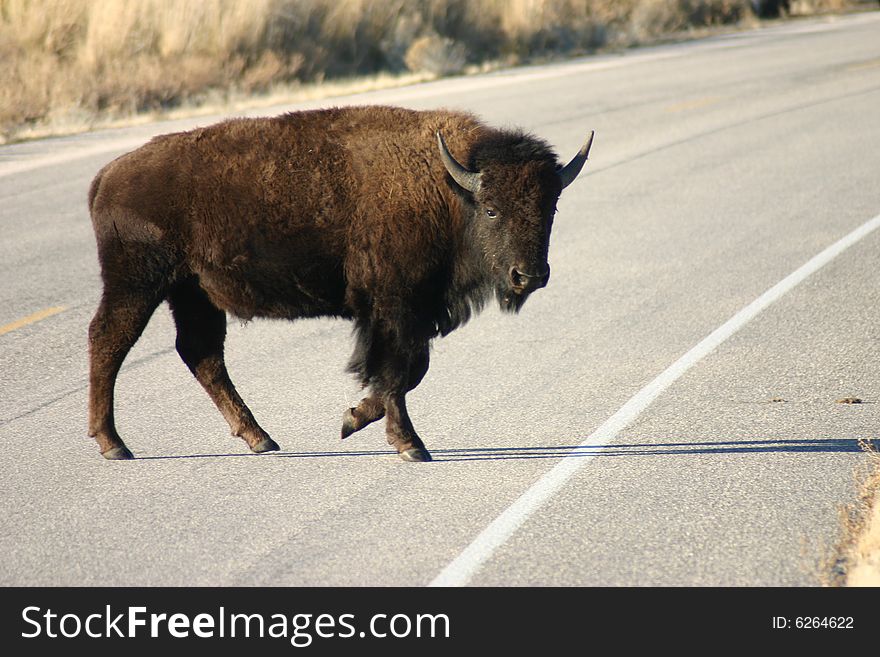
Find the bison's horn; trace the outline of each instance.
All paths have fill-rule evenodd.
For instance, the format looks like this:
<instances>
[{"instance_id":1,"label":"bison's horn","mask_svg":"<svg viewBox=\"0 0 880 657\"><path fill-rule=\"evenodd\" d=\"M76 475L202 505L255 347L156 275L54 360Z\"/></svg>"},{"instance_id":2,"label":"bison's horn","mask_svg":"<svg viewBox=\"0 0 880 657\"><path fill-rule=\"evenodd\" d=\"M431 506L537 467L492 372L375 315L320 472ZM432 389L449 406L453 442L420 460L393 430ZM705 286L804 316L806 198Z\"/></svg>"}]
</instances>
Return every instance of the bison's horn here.
<instances>
[{"instance_id":1,"label":"bison's horn","mask_svg":"<svg viewBox=\"0 0 880 657\"><path fill-rule=\"evenodd\" d=\"M593 139L594 131L591 132L585 143L578 153L574 157L565 167L559 170L558 174L562 184L563 189L572 183L578 175L587 160Z\"/></svg>"},{"instance_id":2,"label":"bison's horn","mask_svg":"<svg viewBox=\"0 0 880 657\"><path fill-rule=\"evenodd\" d=\"M442 161L447 171L456 183L464 189L476 195L481 185L481 174L478 172L473 172L467 169L463 166L449 153L444 140L440 132L438 130L437 135L438 144Z\"/></svg>"}]
</instances>

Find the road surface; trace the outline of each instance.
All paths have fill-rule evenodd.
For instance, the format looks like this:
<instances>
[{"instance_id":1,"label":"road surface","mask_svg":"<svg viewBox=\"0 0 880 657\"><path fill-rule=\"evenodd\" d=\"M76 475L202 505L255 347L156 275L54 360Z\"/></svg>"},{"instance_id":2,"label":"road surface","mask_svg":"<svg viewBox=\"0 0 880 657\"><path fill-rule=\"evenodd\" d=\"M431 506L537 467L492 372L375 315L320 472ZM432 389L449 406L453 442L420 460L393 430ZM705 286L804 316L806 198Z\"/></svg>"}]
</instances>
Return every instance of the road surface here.
<instances>
[{"instance_id":1,"label":"road surface","mask_svg":"<svg viewBox=\"0 0 880 657\"><path fill-rule=\"evenodd\" d=\"M592 129L597 135L586 171L562 196L551 242L552 279L514 319L493 308L435 345L430 372L408 399L413 420L436 460L429 464L405 464L387 447L379 424L341 442L340 413L359 399L357 386L343 369L353 344L345 321L229 323L228 366L241 395L284 451L266 456L249 455L176 355L170 313L162 305L126 362L117 386L117 425L137 460L107 463L86 434L87 327L100 295L96 252L85 200L89 182L103 164L156 134L212 122L201 118L0 147L0 584L24 585L818 585L839 536L839 510L856 498L856 478L868 462L858 443L880 431L879 229L880 208L880 12L807 20L741 33L258 112L338 104L390 103L416 108L446 107L473 110L493 125L519 125L549 140L566 161Z\"/></svg>"}]
</instances>

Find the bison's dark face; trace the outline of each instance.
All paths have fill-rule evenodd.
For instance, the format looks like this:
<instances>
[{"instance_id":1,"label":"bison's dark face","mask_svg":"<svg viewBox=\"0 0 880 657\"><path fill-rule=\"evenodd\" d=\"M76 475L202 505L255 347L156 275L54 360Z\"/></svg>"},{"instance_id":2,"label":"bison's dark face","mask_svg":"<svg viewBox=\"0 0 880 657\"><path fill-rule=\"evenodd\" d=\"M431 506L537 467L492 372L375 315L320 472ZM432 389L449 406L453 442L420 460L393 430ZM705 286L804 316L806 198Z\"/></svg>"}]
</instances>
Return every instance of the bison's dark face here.
<instances>
[{"instance_id":1,"label":"bison's dark face","mask_svg":"<svg viewBox=\"0 0 880 657\"><path fill-rule=\"evenodd\" d=\"M474 195L473 222L473 233L491 271L491 277L501 309L510 312L518 312L530 294L548 283L550 272L548 261L549 238L561 186L554 162L531 162L524 166L488 165L481 172L482 185Z\"/></svg>"},{"instance_id":2,"label":"bison's dark face","mask_svg":"<svg viewBox=\"0 0 880 657\"><path fill-rule=\"evenodd\" d=\"M495 145L475 170L470 170L456 161L448 151L442 137L438 134L440 153L449 174L458 185L468 192L472 203L472 233L491 273L491 277L502 311L518 312L532 292L547 285L550 274L548 259L549 240L557 201L563 188L572 182L585 163L592 140L592 134L582 149L568 165L560 167L552 153L542 142L519 135L511 136L511 142Z\"/></svg>"}]
</instances>

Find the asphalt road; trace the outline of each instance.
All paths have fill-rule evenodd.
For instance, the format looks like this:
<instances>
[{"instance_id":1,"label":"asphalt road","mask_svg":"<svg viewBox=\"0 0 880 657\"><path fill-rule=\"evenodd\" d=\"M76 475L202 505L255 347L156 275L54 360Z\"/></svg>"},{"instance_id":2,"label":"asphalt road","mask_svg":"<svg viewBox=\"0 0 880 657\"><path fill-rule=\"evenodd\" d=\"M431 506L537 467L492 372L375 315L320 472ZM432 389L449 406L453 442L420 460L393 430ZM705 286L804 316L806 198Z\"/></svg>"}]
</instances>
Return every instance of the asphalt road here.
<instances>
[{"instance_id":1,"label":"asphalt road","mask_svg":"<svg viewBox=\"0 0 880 657\"><path fill-rule=\"evenodd\" d=\"M136 461L106 462L86 434L87 326L101 295L95 249L85 199L90 179L105 162L156 134L214 121L204 118L0 147L0 585L647 585L817 585L823 580L823 562L839 538L839 510L856 498L856 473L868 463L857 442L880 431L878 327L880 231L870 232L738 327L717 348L695 360L610 437L591 443L597 429L701 341L814 256L880 214L880 12L840 18L808 20L756 31L326 101L330 104L392 103L417 108L447 107L472 109L494 125L520 125L551 141L566 160L591 129L597 134L587 171L562 195L550 250L553 279L513 319L492 308L435 346L431 371L408 401L414 422L437 460L429 464L405 464L386 446L380 425L339 441L340 412L359 398L357 387L343 370L352 345L349 325L341 321L231 323L226 356L234 382L259 420L284 450L272 456L250 455L173 351L174 333L167 308L161 307L128 359L117 385L117 423ZM498 517L514 518L500 541L480 542ZM563 462L568 474L547 490L548 475ZM517 502L537 489L547 492L539 505ZM848 396L868 403L837 404Z\"/></svg>"}]
</instances>

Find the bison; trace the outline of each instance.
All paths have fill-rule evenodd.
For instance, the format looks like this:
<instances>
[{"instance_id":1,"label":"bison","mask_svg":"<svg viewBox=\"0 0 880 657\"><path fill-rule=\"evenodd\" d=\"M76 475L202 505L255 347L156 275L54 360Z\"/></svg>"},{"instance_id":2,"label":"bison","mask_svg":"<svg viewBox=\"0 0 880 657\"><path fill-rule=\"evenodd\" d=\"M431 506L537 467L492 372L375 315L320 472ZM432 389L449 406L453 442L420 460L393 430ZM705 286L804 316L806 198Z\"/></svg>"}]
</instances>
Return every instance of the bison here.
<instances>
[{"instance_id":1,"label":"bison","mask_svg":"<svg viewBox=\"0 0 880 657\"><path fill-rule=\"evenodd\" d=\"M430 341L461 326L495 294L503 310L517 313L532 292L548 284L548 242L559 192L573 181L586 162L593 134L571 161L562 167L547 143L521 131L492 129L470 114L447 111L415 111L391 107L352 107L288 113L270 118L228 120L215 125L161 136L105 165L92 182L88 198L103 282L102 300L89 327L90 366L89 431L106 459L134 458L115 428L113 406L115 380L124 359L161 301L168 300L176 327L176 350L238 436L257 454L279 449L236 392L223 361L227 312L241 319L335 317L353 320L356 346L347 368L368 392L359 404L343 413L341 434L343 438L386 416L387 439L405 461L432 460L410 419L404 398L428 372Z\"/></svg>"}]
</instances>

